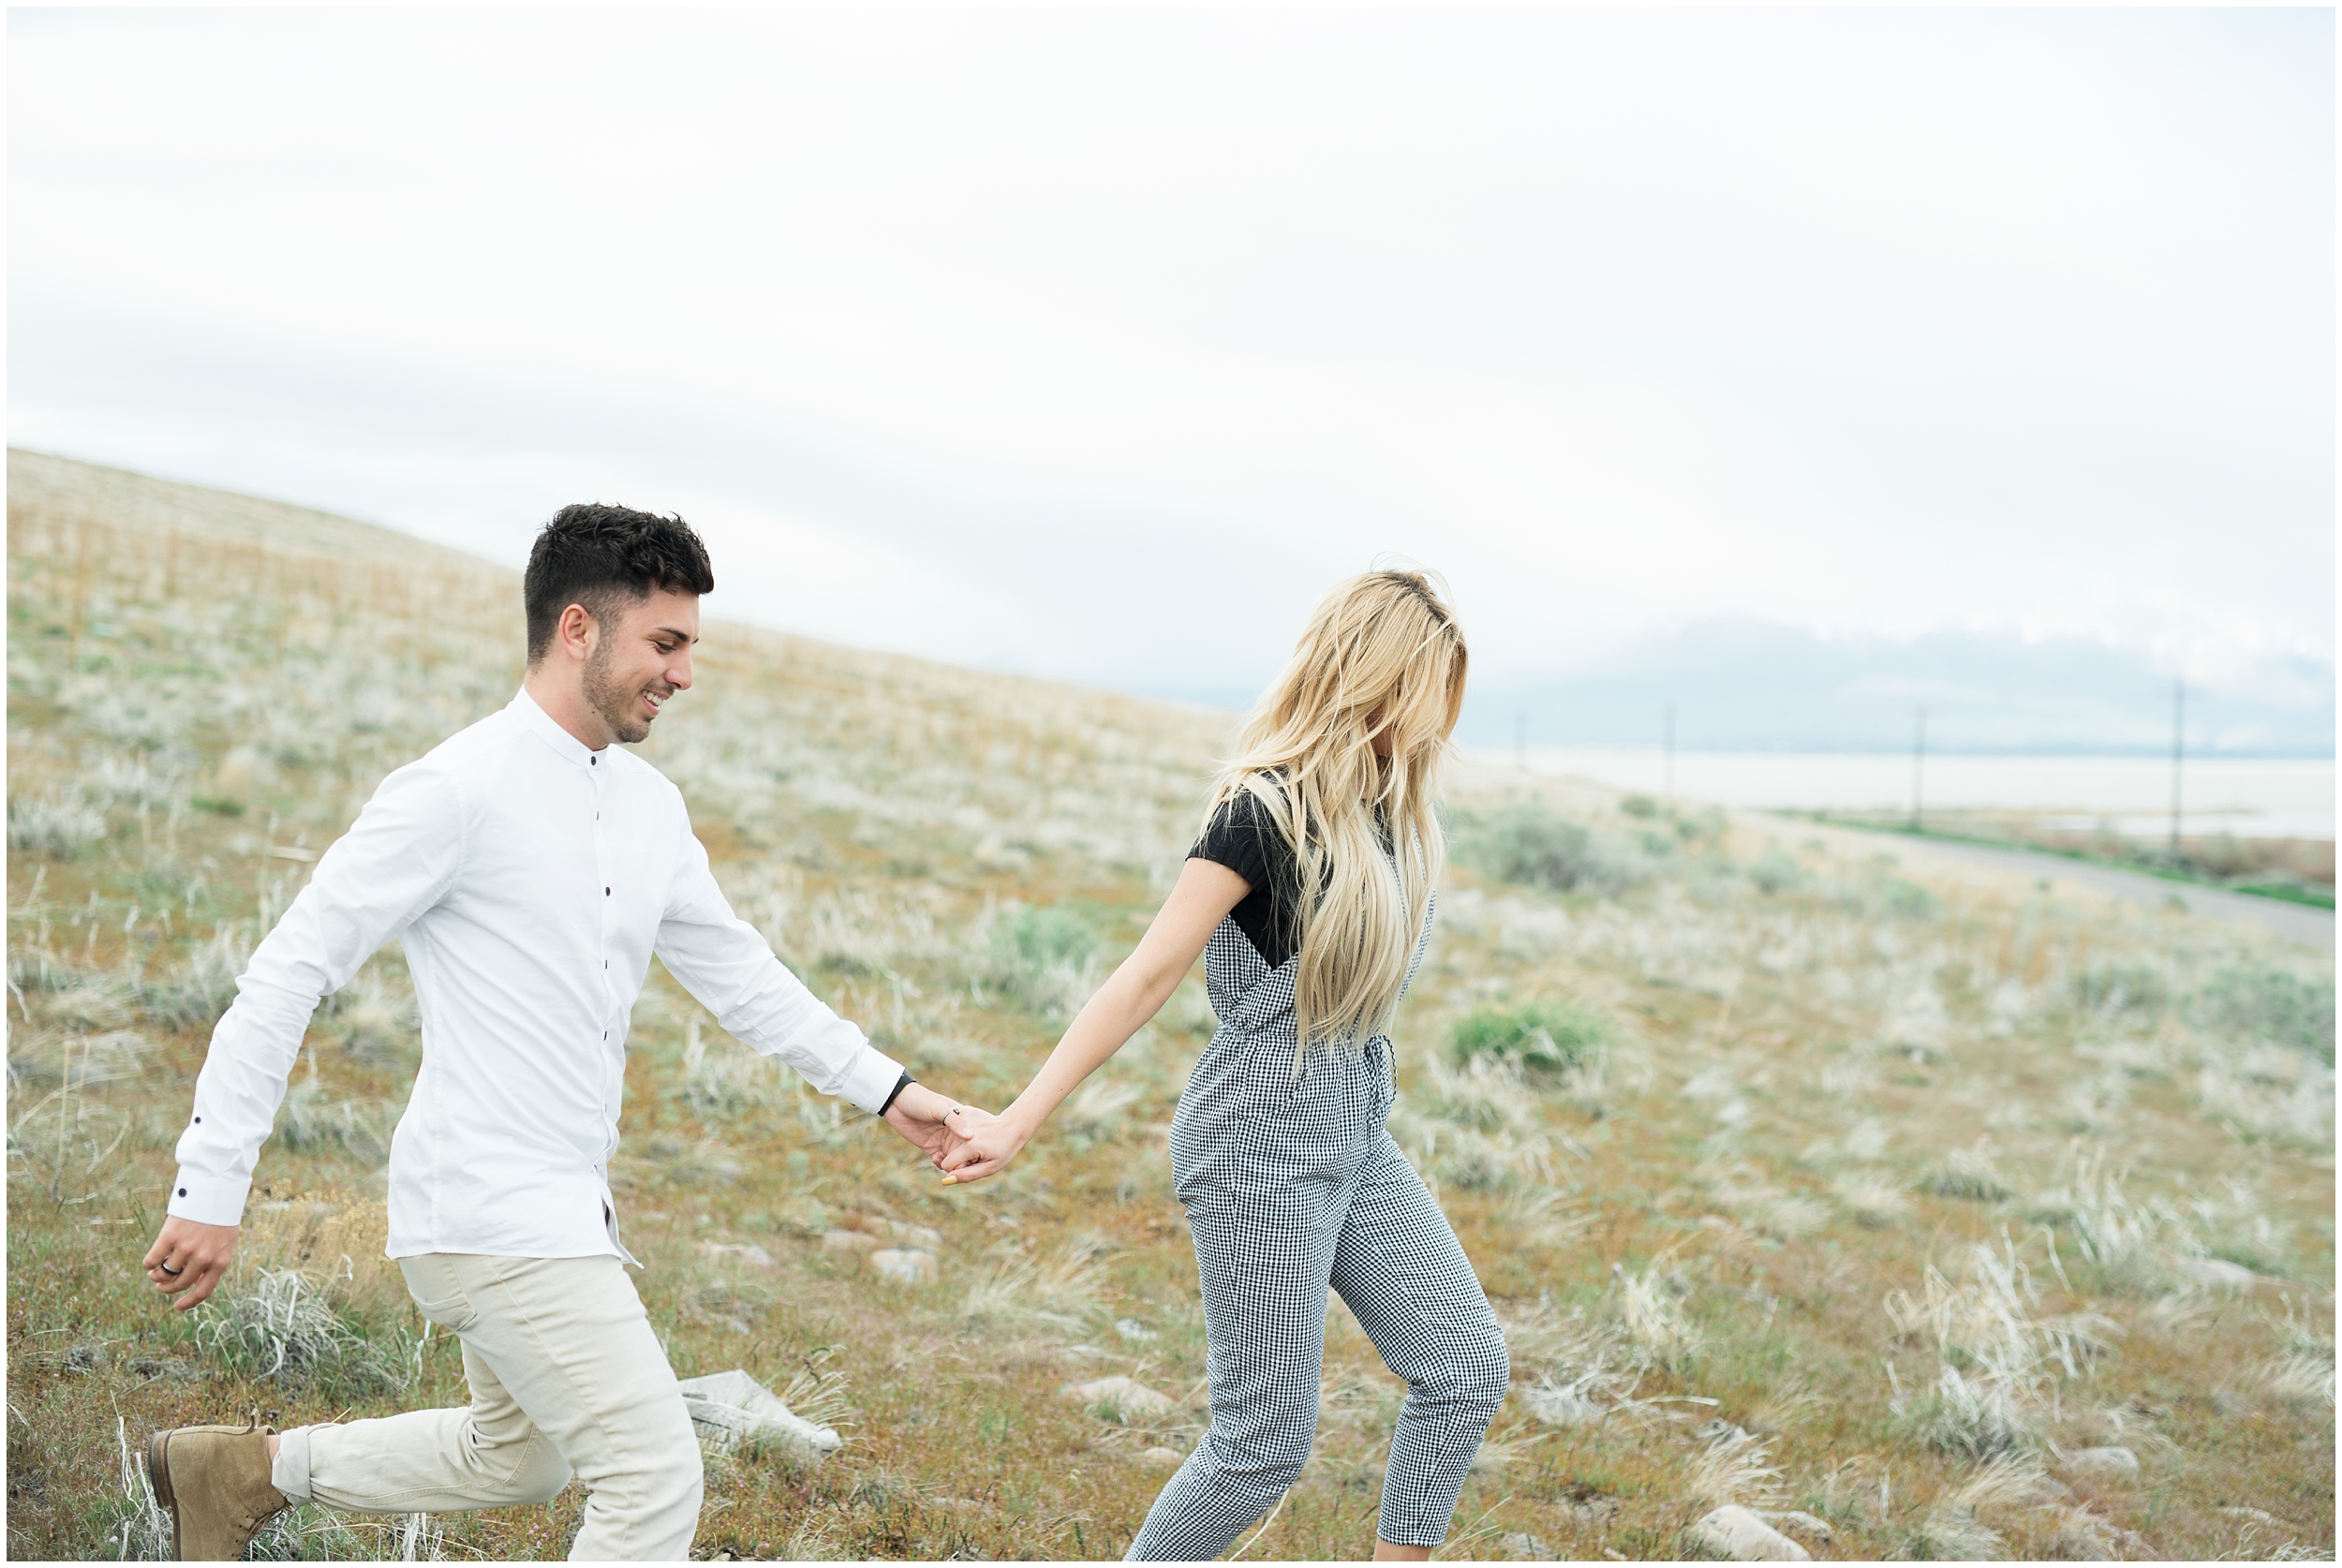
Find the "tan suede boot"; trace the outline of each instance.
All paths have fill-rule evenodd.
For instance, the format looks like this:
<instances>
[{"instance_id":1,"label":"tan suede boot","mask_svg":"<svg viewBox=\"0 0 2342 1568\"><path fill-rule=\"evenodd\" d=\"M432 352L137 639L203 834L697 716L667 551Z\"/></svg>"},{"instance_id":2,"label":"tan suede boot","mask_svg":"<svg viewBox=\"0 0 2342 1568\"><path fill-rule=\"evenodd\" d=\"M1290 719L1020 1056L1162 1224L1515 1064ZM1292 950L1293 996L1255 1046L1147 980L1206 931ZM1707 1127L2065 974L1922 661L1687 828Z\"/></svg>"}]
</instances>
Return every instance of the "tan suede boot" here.
<instances>
[{"instance_id":1,"label":"tan suede boot","mask_svg":"<svg viewBox=\"0 0 2342 1568\"><path fill-rule=\"evenodd\" d=\"M245 1427L200 1426L158 1431L151 1437L147 1456L148 1475L158 1501L170 1510L173 1523L173 1556L178 1561L227 1561L239 1560L261 1525L290 1503L272 1484L267 1441L274 1429L253 1424Z\"/></svg>"}]
</instances>

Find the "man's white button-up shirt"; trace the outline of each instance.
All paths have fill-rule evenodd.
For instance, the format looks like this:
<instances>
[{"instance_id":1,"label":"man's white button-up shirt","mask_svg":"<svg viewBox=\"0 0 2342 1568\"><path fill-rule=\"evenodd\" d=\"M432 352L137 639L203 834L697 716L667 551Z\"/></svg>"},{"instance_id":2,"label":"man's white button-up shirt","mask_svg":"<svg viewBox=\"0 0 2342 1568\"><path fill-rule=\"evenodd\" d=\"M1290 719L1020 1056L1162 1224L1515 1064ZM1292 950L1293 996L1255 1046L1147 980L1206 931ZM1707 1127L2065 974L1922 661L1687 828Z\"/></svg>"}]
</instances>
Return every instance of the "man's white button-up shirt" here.
<instances>
[{"instance_id":1,"label":"man's white button-up shirt","mask_svg":"<svg viewBox=\"0 0 2342 1568\"><path fill-rule=\"evenodd\" d=\"M810 994L722 896L676 787L646 762L615 745L596 753L564 731L524 690L507 706L390 775L254 954L201 1069L168 1212L208 1224L239 1223L260 1145L269 1133L314 1009L388 939L402 937L421 1013L422 1066L392 1143L388 1193L390 1257L445 1252L541 1257L627 1255L617 1239L606 1164L616 1147L629 1019L653 952L729 1032L760 1052L778 1056L823 1090L875 1112L897 1085L901 1069Z\"/></svg>"}]
</instances>

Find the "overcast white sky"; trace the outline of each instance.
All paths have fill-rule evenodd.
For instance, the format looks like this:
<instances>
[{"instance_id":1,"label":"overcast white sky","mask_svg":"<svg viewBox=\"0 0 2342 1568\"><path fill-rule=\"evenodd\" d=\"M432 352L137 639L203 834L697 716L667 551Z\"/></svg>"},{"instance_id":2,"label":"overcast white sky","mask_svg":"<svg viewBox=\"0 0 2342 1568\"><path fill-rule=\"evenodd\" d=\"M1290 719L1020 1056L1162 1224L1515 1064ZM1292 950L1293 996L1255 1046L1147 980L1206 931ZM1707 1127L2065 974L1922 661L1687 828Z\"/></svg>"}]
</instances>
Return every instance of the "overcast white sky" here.
<instances>
[{"instance_id":1,"label":"overcast white sky","mask_svg":"<svg viewBox=\"0 0 2342 1568\"><path fill-rule=\"evenodd\" d=\"M2102 636L2231 686L2279 655L2333 658L2335 38L2327 11L1199 12L16 10L9 12L10 441L334 508L519 562L536 524L571 498L680 510L710 538L721 586L710 611L847 641L1153 691L1225 694L1264 681L1327 583L1395 552L1447 573L1484 671L1510 680L1564 672L1632 633L1734 611L1846 634L1952 627Z\"/></svg>"}]
</instances>

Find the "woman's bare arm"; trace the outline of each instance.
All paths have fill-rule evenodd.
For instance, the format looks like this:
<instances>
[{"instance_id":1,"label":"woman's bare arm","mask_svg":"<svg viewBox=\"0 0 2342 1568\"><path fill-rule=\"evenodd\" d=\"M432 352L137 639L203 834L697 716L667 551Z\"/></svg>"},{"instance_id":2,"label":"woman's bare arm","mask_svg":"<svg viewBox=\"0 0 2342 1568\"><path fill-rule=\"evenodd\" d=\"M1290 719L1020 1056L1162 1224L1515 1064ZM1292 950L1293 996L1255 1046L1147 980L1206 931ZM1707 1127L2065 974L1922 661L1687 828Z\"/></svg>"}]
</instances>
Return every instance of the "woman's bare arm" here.
<instances>
[{"instance_id":1,"label":"woman's bare arm","mask_svg":"<svg viewBox=\"0 0 2342 1568\"><path fill-rule=\"evenodd\" d=\"M1017 1099L996 1117L986 1119L977 1111L956 1114L950 1123L966 1140L942 1161L946 1183L977 1181L1002 1169L1064 1099L1157 1013L1202 953L1215 928L1252 889L1243 876L1207 859L1191 859L1140 943L1079 1012L1039 1072Z\"/></svg>"}]
</instances>

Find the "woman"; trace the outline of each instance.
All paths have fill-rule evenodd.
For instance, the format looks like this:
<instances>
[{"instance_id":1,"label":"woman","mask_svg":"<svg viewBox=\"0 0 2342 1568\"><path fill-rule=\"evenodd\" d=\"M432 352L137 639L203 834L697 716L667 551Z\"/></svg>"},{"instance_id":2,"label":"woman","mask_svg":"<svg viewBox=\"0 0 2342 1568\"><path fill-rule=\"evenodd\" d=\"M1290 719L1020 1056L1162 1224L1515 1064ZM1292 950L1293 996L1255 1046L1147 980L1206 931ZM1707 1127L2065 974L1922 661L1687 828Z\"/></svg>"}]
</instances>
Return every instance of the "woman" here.
<instances>
[{"instance_id":1,"label":"woman","mask_svg":"<svg viewBox=\"0 0 2342 1568\"><path fill-rule=\"evenodd\" d=\"M1504 1339L1468 1260L1428 1191L1384 1128L1394 1096L1389 1021L1428 944L1433 893L1445 858L1432 802L1465 688L1465 642L1432 584L1418 572L1375 571L1341 584L1315 612L1285 672L1249 718L1183 872L1137 949L1084 1007L1032 1083L998 1118L962 1110L948 1123L967 1140L945 1157L946 1182L981 1180L1003 1168L1067 1095L1149 1021L1202 954L1219 1028L1181 1097L1170 1136L1176 1191L1188 1210L1205 1299L1212 1420L1202 1441L1165 1487L1127 1554L1134 1560L1211 1560L1273 1507L1302 1470L1315 1434L1327 1288L1338 1291L1409 1391L1397 1424L1381 1505L1377 1560L1424 1561L1444 1538L1470 1462L1505 1393L1510 1370Z\"/></svg>"}]
</instances>

